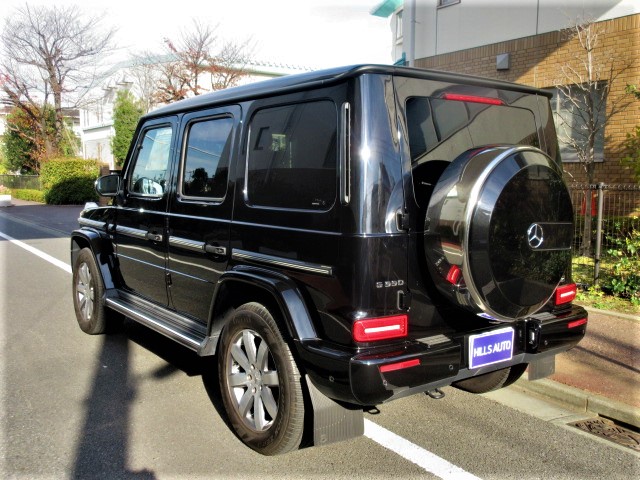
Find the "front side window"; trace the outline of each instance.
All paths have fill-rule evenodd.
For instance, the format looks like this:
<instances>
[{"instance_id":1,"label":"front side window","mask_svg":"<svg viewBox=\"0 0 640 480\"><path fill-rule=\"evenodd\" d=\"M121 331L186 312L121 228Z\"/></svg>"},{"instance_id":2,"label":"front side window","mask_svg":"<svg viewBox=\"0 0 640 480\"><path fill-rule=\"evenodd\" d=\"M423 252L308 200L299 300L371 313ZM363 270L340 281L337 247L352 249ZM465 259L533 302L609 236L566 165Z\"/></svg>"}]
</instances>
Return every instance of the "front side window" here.
<instances>
[{"instance_id":1,"label":"front side window","mask_svg":"<svg viewBox=\"0 0 640 480\"><path fill-rule=\"evenodd\" d=\"M162 196L166 190L169 171L170 155L170 151L172 136L172 128L169 126L162 126L143 130L142 139L137 148L137 154L128 186L130 192L146 196Z\"/></svg>"},{"instance_id":2,"label":"front side window","mask_svg":"<svg viewBox=\"0 0 640 480\"><path fill-rule=\"evenodd\" d=\"M337 143L337 109L332 101L316 101L307 103L266 108L258 111L252 118L248 142L246 190L246 197L249 205L292 209L315 210L327 210L334 204L337 191Z\"/></svg>"},{"instance_id":3,"label":"front side window","mask_svg":"<svg viewBox=\"0 0 640 480\"><path fill-rule=\"evenodd\" d=\"M184 164L182 176L182 193L185 197L206 198L223 198L226 192L227 186L230 147L233 119L229 117L224 117L195 122L191 124L188 128L184 157Z\"/></svg>"}]
</instances>

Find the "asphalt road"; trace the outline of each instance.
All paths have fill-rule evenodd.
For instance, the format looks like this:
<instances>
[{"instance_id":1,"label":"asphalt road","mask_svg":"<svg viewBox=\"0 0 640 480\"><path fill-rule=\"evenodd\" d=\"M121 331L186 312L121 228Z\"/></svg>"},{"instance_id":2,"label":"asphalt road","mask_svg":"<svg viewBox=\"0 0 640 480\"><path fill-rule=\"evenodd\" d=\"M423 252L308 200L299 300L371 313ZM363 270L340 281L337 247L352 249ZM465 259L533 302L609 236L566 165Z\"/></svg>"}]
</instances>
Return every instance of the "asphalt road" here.
<instances>
[{"instance_id":1,"label":"asphalt road","mask_svg":"<svg viewBox=\"0 0 640 480\"><path fill-rule=\"evenodd\" d=\"M379 415L366 414L366 436L348 442L300 451L280 457L262 457L243 446L225 424L208 363L141 326L128 322L123 333L107 336L87 336L77 327L71 300L71 276L68 270L69 244L66 232L78 209L43 215L14 207L0 211L0 366L1 384L0 478L134 478L151 479L196 478L329 478L333 479L386 478L579 479L628 479L640 476L639 454L565 425L580 416L512 389L477 397L448 387L444 400L432 400L421 394L381 406Z\"/></svg>"}]
</instances>

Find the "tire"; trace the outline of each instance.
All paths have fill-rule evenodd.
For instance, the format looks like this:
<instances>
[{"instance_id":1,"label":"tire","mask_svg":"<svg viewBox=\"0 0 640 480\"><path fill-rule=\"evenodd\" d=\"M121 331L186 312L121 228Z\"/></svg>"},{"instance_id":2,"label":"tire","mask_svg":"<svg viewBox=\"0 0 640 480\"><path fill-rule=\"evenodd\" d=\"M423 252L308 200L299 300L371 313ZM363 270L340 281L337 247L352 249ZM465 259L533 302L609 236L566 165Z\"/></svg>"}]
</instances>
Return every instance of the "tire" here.
<instances>
[{"instance_id":1,"label":"tire","mask_svg":"<svg viewBox=\"0 0 640 480\"><path fill-rule=\"evenodd\" d=\"M485 393L509 386L515 382L525 371L528 365L528 363L514 365L500 370L462 380L453 384L453 386L462 390L472 393L478 394Z\"/></svg>"},{"instance_id":2,"label":"tire","mask_svg":"<svg viewBox=\"0 0 640 480\"><path fill-rule=\"evenodd\" d=\"M102 303L104 291L104 283L93 253L90 248L82 248L73 266L72 287L74 308L77 320L81 330L88 334L94 335L106 333L109 322L109 317L112 312L106 310Z\"/></svg>"},{"instance_id":3,"label":"tire","mask_svg":"<svg viewBox=\"0 0 640 480\"><path fill-rule=\"evenodd\" d=\"M238 308L223 331L218 355L218 368L221 395L230 423L239 439L252 449L264 455L282 454L299 448L304 430L304 400L300 374L290 350L283 338L273 317L265 307L256 303L248 303Z\"/></svg>"}]
</instances>

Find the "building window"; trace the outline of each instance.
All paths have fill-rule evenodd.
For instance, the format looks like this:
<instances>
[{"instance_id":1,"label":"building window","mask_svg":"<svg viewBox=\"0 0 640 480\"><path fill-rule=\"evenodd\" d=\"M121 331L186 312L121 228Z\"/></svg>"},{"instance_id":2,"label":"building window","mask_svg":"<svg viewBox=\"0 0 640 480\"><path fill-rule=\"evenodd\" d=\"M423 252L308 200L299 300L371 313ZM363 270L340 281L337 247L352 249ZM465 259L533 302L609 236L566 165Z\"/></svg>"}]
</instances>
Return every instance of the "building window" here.
<instances>
[{"instance_id":1,"label":"building window","mask_svg":"<svg viewBox=\"0 0 640 480\"><path fill-rule=\"evenodd\" d=\"M395 37L396 41L402 41L403 37L403 10L399 10L396 15L395 20L395 27L396 25L395 33Z\"/></svg>"},{"instance_id":2,"label":"building window","mask_svg":"<svg viewBox=\"0 0 640 480\"><path fill-rule=\"evenodd\" d=\"M461 0L438 0L438 7L446 7L452 5L457 4L461 2Z\"/></svg>"},{"instance_id":3,"label":"building window","mask_svg":"<svg viewBox=\"0 0 640 480\"><path fill-rule=\"evenodd\" d=\"M600 84L590 91L581 85L571 85L565 87L549 89L553 94L551 103L560 149L561 157L564 162L577 162L581 160L578 151L587 152L589 136L593 131L595 135L594 149L595 161L604 161L604 133L606 117L606 101L605 90ZM595 119L595 129L588 129L588 120L592 115Z\"/></svg>"}]
</instances>

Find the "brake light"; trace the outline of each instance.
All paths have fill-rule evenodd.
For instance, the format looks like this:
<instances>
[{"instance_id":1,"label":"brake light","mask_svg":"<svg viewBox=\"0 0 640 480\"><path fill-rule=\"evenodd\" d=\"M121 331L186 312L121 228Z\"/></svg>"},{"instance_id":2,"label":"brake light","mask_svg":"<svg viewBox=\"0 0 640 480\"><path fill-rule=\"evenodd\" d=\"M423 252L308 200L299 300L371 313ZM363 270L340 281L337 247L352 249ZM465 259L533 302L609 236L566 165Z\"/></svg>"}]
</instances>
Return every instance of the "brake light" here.
<instances>
[{"instance_id":1,"label":"brake light","mask_svg":"<svg viewBox=\"0 0 640 480\"><path fill-rule=\"evenodd\" d=\"M369 342L397 338L406 336L408 332L408 320L407 315L396 315L396 316L362 319L354 322L352 332L353 339L357 342Z\"/></svg>"},{"instance_id":2,"label":"brake light","mask_svg":"<svg viewBox=\"0 0 640 480\"><path fill-rule=\"evenodd\" d=\"M401 362L390 364L380 366L379 369L381 373L385 373L395 371L412 367L420 365L420 359L412 359L414 360L409 360Z\"/></svg>"},{"instance_id":3,"label":"brake light","mask_svg":"<svg viewBox=\"0 0 640 480\"><path fill-rule=\"evenodd\" d=\"M575 298L577 293L577 285L575 283L558 286L555 292L555 305L559 305L568 303L572 302Z\"/></svg>"},{"instance_id":4,"label":"brake light","mask_svg":"<svg viewBox=\"0 0 640 480\"><path fill-rule=\"evenodd\" d=\"M488 97L450 93L445 93L442 98L446 100L450 100L467 102L494 105L504 105L504 103L501 99Z\"/></svg>"}]
</instances>

